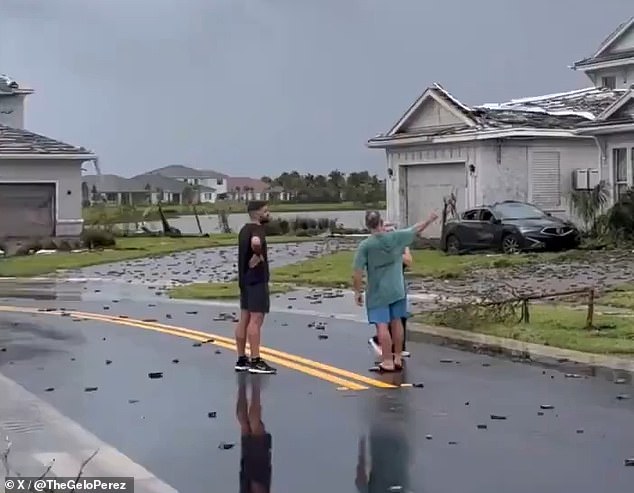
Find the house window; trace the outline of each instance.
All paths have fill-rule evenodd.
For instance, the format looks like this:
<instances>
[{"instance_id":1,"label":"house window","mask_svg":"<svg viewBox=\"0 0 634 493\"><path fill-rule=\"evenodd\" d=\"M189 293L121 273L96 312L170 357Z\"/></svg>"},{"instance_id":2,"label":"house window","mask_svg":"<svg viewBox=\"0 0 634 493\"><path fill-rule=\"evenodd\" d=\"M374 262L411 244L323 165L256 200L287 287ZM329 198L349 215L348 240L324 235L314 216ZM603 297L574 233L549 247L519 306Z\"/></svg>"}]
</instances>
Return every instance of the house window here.
<instances>
[{"instance_id":1,"label":"house window","mask_svg":"<svg viewBox=\"0 0 634 493\"><path fill-rule=\"evenodd\" d=\"M616 77L614 76L609 76L607 77L602 77L601 82L602 87L610 89L615 89L616 87Z\"/></svg>"},{"instance_id":2,"label":"house window","mask_svg":"<svg viewBox=\"0 0 634 493\"><path fill-rule=\"evenodd\" d=\"M217 184L218 185L223 185L223 178L219 178L216 180Z\"/></svg>"},{"instance_id":3,"label":"house window","mask_svg":"<svg viewBox=\"0 0 634 493\"><path fill-rule=\"evenodd\" d=\"M613 151L613 166L615 194L615 200L619 200L622 194L628 189L627 162L627 148L615 148Z\"/></svg>"}]
</instances>

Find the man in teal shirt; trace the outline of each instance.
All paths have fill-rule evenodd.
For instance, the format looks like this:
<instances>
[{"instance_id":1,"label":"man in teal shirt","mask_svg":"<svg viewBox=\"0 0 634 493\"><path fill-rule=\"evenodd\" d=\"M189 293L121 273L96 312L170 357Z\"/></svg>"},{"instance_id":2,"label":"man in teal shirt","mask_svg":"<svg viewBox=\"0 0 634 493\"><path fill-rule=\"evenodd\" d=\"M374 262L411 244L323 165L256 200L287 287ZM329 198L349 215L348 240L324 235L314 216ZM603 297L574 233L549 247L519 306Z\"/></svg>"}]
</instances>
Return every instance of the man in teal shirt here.
<instances>
[{"instance_id":1,"label":"man in teal shirt","mask_svg":"<svg viewBox=\"0 0 634 493\"><path fill-rule=\"evenodd\" d=\"M402 358L400 349L394 352L394 348L403 348L403 329L401 318L407 316L407 305L405 285L402 267L402 255L405 248L411 245L419 234L439 217L433 212L426 221L420 222L411 227L390 232L385 232L384 223L379 212L370 210L366 215L366 226L372 235L360 243L355 256L353 266L353 281L356 304L363 306L363 296L361 290L364 270L367 274L366 305L369 323L376 325L382 352L381 361L372 371L393 371L402 369Z\"/></svg>"}]
</instances>

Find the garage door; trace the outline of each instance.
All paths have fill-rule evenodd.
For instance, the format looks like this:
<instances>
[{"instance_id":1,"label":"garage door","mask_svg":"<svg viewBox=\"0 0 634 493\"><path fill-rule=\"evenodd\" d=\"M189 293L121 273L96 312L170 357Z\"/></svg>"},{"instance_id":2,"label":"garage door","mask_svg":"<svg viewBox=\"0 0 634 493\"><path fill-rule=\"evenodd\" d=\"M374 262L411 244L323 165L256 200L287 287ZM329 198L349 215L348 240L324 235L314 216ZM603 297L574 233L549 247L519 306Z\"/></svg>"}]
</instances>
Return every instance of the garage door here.
<instances>
[{"instance_id":1,"label":"garage door","mask_svg":"<svg viewBox=\"0 0 634 493\"><path fill-rule=\"evenodd\" d=\"M45 237L53 236L55 228L55 184L28 183L22 184L0 183L0 238L22 238Z\"/></svg>"},{"instance_id":2,"label":"garage door","mask_svg":"<svg viewBox=\"0 0 634 493\"><path fill-rule=\"evenodd\" d=\"M443 198L448 196L453 192L456 196L458 212L464 208L464 199L467 182L466 168L464 163L446 163L438 164L407 166L407 221L409 225L426 218L429 213L436 208L441 213L443 205ZM440 220L423 232L424 237L439 238L441 230Z\"/></svg>"}]
</instances>

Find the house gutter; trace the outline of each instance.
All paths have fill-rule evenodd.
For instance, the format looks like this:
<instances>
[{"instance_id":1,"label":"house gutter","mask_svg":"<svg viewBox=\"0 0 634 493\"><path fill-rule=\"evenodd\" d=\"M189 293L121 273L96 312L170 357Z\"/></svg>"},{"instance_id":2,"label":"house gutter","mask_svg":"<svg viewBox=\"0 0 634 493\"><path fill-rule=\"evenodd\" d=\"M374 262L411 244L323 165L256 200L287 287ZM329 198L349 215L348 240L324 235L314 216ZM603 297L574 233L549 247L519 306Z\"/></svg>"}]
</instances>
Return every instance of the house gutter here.
<instances>
[{"instance_id":1,"label":"house gutter","mask_svg":"<svg viewBox=\"0 0 634 493\"><path fill-rule=\"evenodd\" d=\"M0 159L48 159L71 160L94 161L98 158L95 154L4 154L0 153Z\"/></svg>"},{"instance_id":2,"label":"house gutter","mask_svg":"<svg viewBox=\"0 0 634 493\"><path fill-rule=\"evenodd\" d=\"M408 146L420 144L427 144L446 143L476 141L495 139L520 137L531 138L549 137L556 138L586 138L588 137L577 135L573 130L550 130L528 129L522 131L514 129L503 131L475 132L458 136L412 136L411 138L376 140L372 139L367 142L368 148L381 148L401 146Z\"/></svg>"}]
</instances>

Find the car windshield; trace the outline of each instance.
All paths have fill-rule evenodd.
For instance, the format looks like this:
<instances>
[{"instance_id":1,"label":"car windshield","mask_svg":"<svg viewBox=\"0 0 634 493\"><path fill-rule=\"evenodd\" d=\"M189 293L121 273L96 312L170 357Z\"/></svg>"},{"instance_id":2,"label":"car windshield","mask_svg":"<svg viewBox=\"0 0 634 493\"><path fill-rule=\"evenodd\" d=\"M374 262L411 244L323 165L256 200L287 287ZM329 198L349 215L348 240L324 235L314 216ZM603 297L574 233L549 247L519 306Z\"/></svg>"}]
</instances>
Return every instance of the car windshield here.
<instances>
[{"instance_id":1,"label":"car windshield","mask_svg":"<svg viewBox=\"0 0 634 493\"><path fill-rule=\"evenodd\" d=\"M495 211L500 219L510 220L519 219L539 219L545 217L546 215L543 211L531 205L523 203L505 203L503 204L499 204L495 207Z\"/></svg>"}]
</instances>

